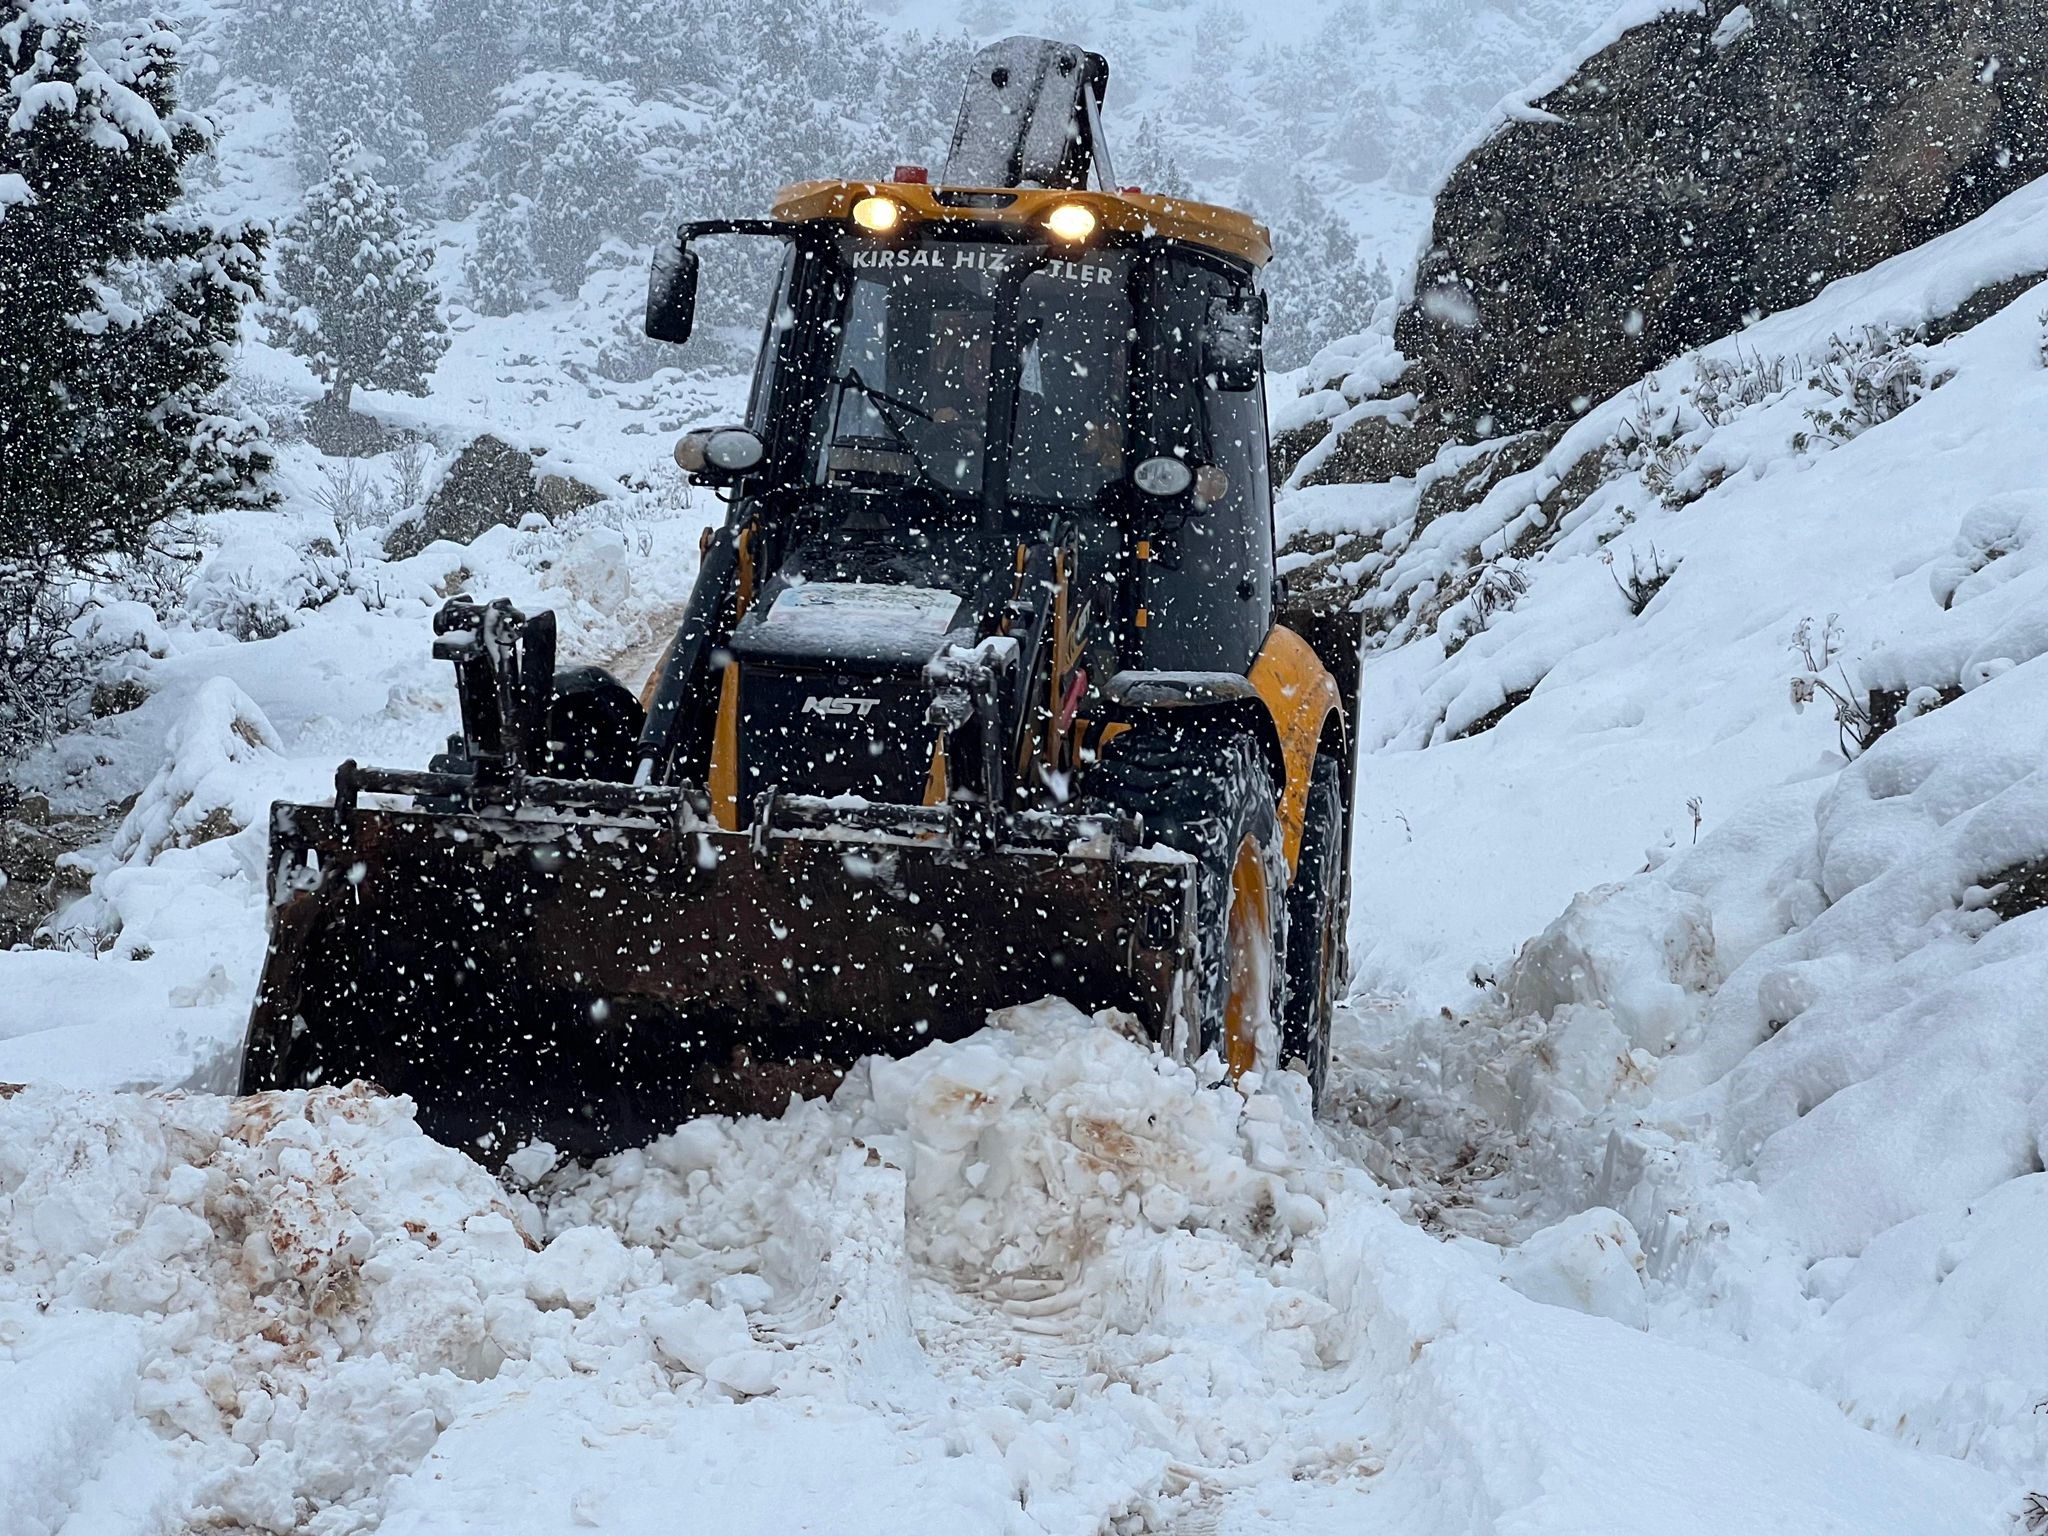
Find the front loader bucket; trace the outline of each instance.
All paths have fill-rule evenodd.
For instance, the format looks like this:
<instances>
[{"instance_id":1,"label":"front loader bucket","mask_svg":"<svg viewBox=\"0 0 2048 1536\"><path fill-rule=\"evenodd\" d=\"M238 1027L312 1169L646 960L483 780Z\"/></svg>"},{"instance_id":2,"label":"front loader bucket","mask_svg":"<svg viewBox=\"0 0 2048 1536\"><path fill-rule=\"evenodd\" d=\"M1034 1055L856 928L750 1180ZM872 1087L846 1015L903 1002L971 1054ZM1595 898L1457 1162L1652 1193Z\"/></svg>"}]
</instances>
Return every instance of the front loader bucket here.
<instances>
[{"instance_id":1,"label":"front loader bucket","mask_svg":"<svg viewBox=\"0 0 2048 1536\"><path fill-rule=\"evenodd\" d=\"M732 834L653 817L278 806L271 825L272 936L244 1053L243 1092L363 1079L414 1098L430 1135L495 1159L536 1138L581 1157L641 1145L700 1112L780 1112L791 1093L825 1093L865 1053L899 1054L980 1028L990 1010L1060 994L1083 1007L1124 1009L1158 1033L1172 1020L1195 952L1192 866L1171 856L1123 851L1108 839L967 853L942 836L892 837L844 826Z\"/></svg>"}]
</instances>

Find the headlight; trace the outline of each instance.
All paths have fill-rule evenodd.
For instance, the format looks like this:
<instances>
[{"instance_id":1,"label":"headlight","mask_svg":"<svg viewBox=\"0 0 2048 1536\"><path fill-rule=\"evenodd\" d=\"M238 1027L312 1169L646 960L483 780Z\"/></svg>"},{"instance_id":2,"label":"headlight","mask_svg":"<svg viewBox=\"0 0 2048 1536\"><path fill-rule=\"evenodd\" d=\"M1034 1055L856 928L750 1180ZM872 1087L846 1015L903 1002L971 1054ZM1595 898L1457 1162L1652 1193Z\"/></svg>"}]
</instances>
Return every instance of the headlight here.
<instances>
[{"instance_id":1,"label":"headlight","mask_svg":"<svg viewBox=\"0 0 2048 1536\"><path fill-rule=\"evenodd\" d=\"M891 198L880 196L869 196L856 201L852 209L852 218L857 225L871 233L884 234L894 232L903 221L905 211L902 204Z\"/></svg>"},{"instance_id":2,"label":"headlight","mask_svg":"<svg viewBox=\"0 0 2048 1536\"><path fill-rule=\"evenodd\" d=\"M1086 206L1074 203L1057 205L1044 220L1045 226L1056 238L1071 243L1087 240L1096 230L1098 221L1096 215Z\"/></svg>"},{"instance_id":3,"label":"headlight","mask_svg":"<svg viewBox=\"0 0 2048 1536\"><path fill-rule=\"evenodd\" d=\"M1139 489L1148 495L1162 498L1179 496L1188 490L1196 478L1194 470L1185 462L1175 457L1161 456L1147 459L1139 464L1133 473L1133 481Z\"/></svg>"}]
</instances>

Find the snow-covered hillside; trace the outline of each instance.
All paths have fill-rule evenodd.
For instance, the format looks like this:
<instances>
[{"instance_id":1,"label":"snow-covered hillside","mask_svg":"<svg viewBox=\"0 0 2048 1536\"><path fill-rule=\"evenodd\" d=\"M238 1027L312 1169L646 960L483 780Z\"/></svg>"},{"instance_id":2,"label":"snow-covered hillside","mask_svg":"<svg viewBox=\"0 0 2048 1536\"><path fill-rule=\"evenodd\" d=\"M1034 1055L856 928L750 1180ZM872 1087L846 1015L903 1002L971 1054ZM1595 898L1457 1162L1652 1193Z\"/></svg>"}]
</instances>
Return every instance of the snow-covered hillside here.
<instances>
[{"instance_id":1,"label":"snow-covered hillside","mask_svg":"<svg viewBox=\"0 0 2048 1536\"><path fill-rule=\"evenodd\" d=\"M443 288L458 312L575 308L577 328L614 377L649 373L661 359L631 342L633 297L615 275L643 269L652 232L678 217L756 213L779 180L818 175L885 175L895 162L942 157L969 49L1018 30L1071 38L1107 53L1113 66L1106 122L1121 179L1251 208L1279 235L1280 334L1306 327L1322 338L1356 324L1328 302L1370 292L1407 268L1428 224L1429 196L1466 138L1537 65L1572 43L1609 9L1607 0L1372 0L1313 0L1280 13L1247 0L1120 0L1100 6L994 0L900 0L859 13L872 34L851 40L791 35L782 48L806 49L801 78L762 36L793 25L771 3L729 0L689 20L615 0L579 0L566 17L532 8L554 26L585 17L584 33L555 43L518 0L409 5L406 0L323 0L299 21L272 0L181 0L172 17L186 41L187 93L227 130L206 206L223 214L288 220L334 127L364 132L415 213L436 218ZM361 113L351 116L306 82L321 73L360 74ZM507 34L469 49L439 27L487 26ZM419 28L419 50L375 41L400 26ZM147 10L114 2L98 11L109 22ZM704 66L705 49L735 50L724 68ZM455 96L457 104L407 98L407 90ZM446 60L407 84L417 59ZM670 55L689 64L666 72L649 61ZM590 54L614 37L615 56Z\"/></svg>"},{"instance_id":2,"label":"snow-covered hillside","mask_svg":"<svg viewBox=\"0 0 2048 1536\"><path fill-rule=\"evenodd\" d=\"M1452 450L1416 482L1296 491L1283 504L1293 528L1343 532L1368 578L1369 624L1388 641L1366 664L1362 820L1355 854L1361 1024L1344 1089L1369 1162L1423 1192L1445 1228L1549 1252L1558 1218L1604 1222L1643 1274L1602 1310L1813 1383L1856 1423L2019 1480L2048 1465L2048 1309L2030 1278L2048 1258L2048 1057L2037 1005L2048 948L2039 873L2048 850L2039 692L2048 682L2040 537L2048 506L2048 450L2030 426L2048 410L2040 274L2048 273L2048 184L2036 183L1975 224L1670 367L1584 416L1533 469L1433 521L1417 514L1429 483L1471 473L1480 451ZM1988 319L1948 318L1977 293L1994 295ZM1361 343L1359 383L1387 376Z\"/></svg>"}]
</instances>

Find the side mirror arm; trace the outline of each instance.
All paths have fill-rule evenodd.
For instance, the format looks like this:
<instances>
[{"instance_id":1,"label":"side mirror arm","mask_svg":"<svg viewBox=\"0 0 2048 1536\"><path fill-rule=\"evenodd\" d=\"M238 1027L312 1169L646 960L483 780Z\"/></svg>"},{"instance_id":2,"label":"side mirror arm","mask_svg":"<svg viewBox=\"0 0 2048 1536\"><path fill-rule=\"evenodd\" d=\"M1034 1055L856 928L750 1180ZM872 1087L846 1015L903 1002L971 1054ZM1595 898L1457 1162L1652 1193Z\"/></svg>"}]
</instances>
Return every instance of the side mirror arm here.
<instances>
[{"instance_id":1,"label":"side mirror arm","mask_svg":"<svg viewBox=\"0 0 2048 1536\"><path fill-rule=\"evenodd\" d=\"M697 220L680 226L673 244L657 248L650 274L644 329L649 338L678 345L688 342L694 327L699 269L699 260L691 245L698 238L716 235L739 235L789 240L796 236L796 227L776 220L753 219Z\"/></svg>"}]
</instances>

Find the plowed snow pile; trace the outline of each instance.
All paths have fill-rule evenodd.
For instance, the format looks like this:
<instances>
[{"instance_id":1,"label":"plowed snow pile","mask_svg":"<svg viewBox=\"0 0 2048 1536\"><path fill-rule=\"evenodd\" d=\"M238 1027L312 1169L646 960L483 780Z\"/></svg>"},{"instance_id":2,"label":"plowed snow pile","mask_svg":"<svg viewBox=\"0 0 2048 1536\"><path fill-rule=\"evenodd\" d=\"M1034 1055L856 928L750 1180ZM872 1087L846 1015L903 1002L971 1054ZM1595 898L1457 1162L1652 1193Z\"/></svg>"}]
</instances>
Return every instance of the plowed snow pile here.
<instances>
[{"instance_id":1,"label":"plowed snow pile","mask_svg":"<svg viewBox=\"0 0 2048 1536\"><path fill-rule=\"evenodd\" d=\"M1821 1398L1573 1311L1526 1302L1469 1259L1417 1231L1369 1177L1328 1157L1295 1096L1208 1086L1101 1024L1053 1003L1007 1015L978 1037L858 1074L838 1096L773 1121L708 1121L591 1170L560 1169L518 1194L418 1134L406 1103L345 1089L243 1100L22 1090L0 1105L0 1396L11 1412L0 1454L0 1531L228 1530L861 1532L1230 1529L1534 1532L1755 1530L1794 1507L1806 1532L1989 1532L2001 1491L1992 1479L1854 1430ZM1551 1267L1561 1289L1584 1261L1574 1252Z\"/></svg>"}]
</instances>

